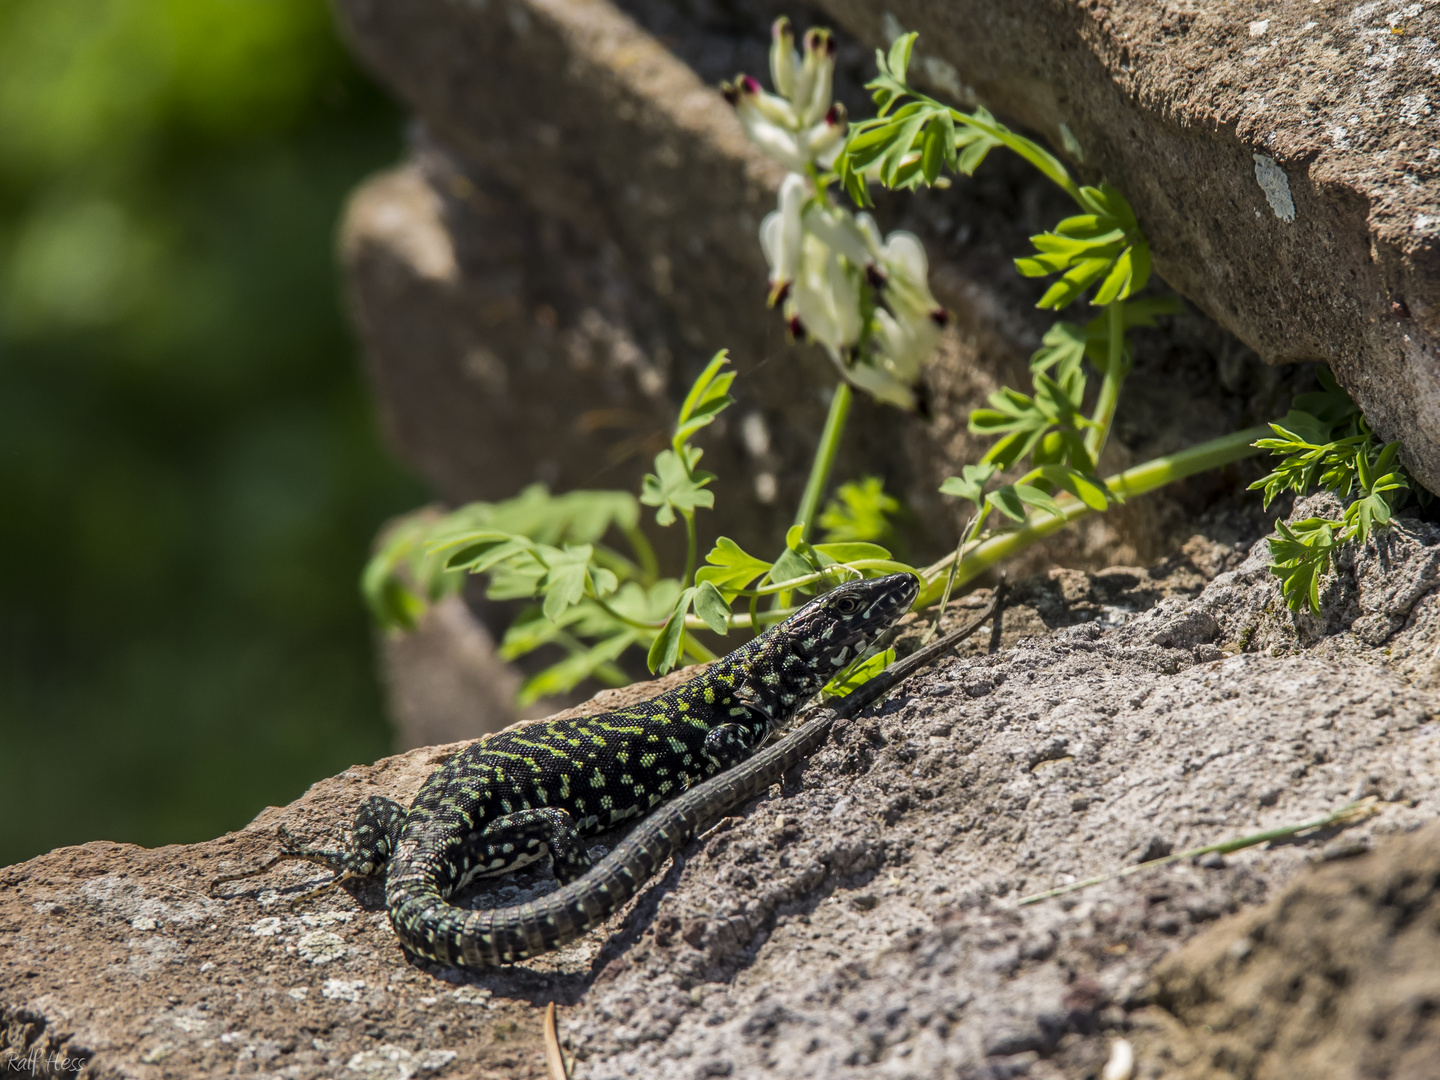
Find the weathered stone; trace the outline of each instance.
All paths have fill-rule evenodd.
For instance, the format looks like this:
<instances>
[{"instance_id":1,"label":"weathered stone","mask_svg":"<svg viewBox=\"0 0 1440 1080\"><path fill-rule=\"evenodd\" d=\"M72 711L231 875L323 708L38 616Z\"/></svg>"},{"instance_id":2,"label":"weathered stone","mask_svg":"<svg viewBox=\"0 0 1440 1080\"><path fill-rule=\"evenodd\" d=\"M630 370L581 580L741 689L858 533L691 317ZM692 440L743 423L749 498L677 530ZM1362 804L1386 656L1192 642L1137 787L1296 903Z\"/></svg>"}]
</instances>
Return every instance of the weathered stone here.
<instances>
[{"instance_id":1,"label":"weathered stone","mask_svg":"<svg viewBox=\"0 0 1440 1080\"><path fill-rule=\"evenodd\" d=\"M841 726L828 746L781 791L685 860L682 874L647 910L648 919L693 928L684 942L644 934L611 979L592 988L567 1023L585 1078L685 1076L728 1065L733 1075L1094 1076L1117 1038L1139 1023L1154 1026L1150 974L1163 957L1224 914L1255 908L1316 858L1338 857L1434 819L1440 760L1431 696L1387 669L1382 649L1337 657L1324 649L1358 613L1343 584L1327 593L1322 642L1273 612L1280 592L1273 576L1245 578L1264 544L1189 601L1180 574L1147 575L1123 625L1107 631L1098 620L1021 640L995 656L971 654L919 677L874 714ZM1380 815L1340 834L1170 866L1032 906L1018 906L1021 895L1170 853L1318 816L1368 794L1383 799ZM1160 1077L1159 1046L1214 1046L1265 1034L1292 1014L1278 1002L1260 1027L1243 1020L1254 993L1243 982L1232 999L1228 987L1189 991L1166 1043L1142 1040L1138 1077ZM1415 618L1435 594L1413 603L1402 583L1421 578L1438 545L1428 526L1402 522L1394 535L1396 560L1374 547L1353 554L1354 576L1413 610L1390 644L1431 632ZM1430 950L1388 948L1373 978L1392 978L1394 1010L1342 993L1355 1018L1395 1013L1436 970ZM1243 592L1253 613L1267 612L1278 649L1236 653L1233 599ZM1018 602L1040 597L1060 624L1054 591L1090 596L1104 588L1056 579ZM1433 1060L1440 1047L1431 1028L1417 1022L1403 1032L1420 1039L1407 1061ZM1199 988L1211 969L1194 960L1169 970ZM1218 1069L1194 1077L1283 1075L1283 1055L1273 1055L1275 1073ZM1198 1026L1223 1013L1233 1031L1211 1041ZM1388 934L1383 921L1360 932L1362 942ZM1201 639L1215 640L1214 656L1197 656ZM1182 589L1165 596L1162 584L1173 577ZM1267 988L1286 975L1276 961Z\"/></svg>"},{"instance_id":2,"label":"weathered stone","mask_svg":"<svg viewBox=\"0 0 1440 1080\"><path fill-rule=\"evenodd\" d=\"M1216 1057L1212 1050L1248 1040L1260 1063L1286 1060L1262 1041L1271 1030L1299 1040L1306 1003L1334 1004L1333 1041L1384 1020L1383 1061L1434 1061L1436 1029L1417 1010L1437 969L1429 946L1434 840L1304 881L1311 863L1342 858L1435 819L1440 801L1434 694L1406 679L1430 670L1402 657L1434 656L1436 589L1423 587L1440 542L1431 527L1401 520L1387 545L1352 552L1324 597L1321 638L1277 614L1274 577L1248 579L1233 547L1198 538L1161 566L1086 575L1067 570L1016 585L999 653L975 640L872 711L843 724L812 761L677 856L627 910L566 951L476 976L405 960L387 927L376 885L288 906L320 873L294 863L209 895L208 880L271 854L277 823L325 843L338 843L355 805L373 793L406 799L460 744L413 751L318 783L292 807L269 809L245 830L209 843L152 850L96 842L0 870L0 1067L36 1051L86 1059L94 1077L201 1076L248 1070L306 1080L346 1070L385 1076L543 1076L537 1026L544 1003L560 1002L562 1042L578 1057L576 1077L867 1075L1093 1077L1121 1034L1135 1040L1141 1078ZM1377 816L1344 831L1152 871L1021 908L1019 896L1174 851L1305 820L1368 795L1381 799ZM473 906L518 902L554 887L548 871L533 870L485 885L464 899ZM1388 612L1404 624L1380 647L1360 648L1347 618ZM679 683L691 672L606 694L588 707L610 707ZM1234 927L1263 928L1254 968L1237 963ZM1355 976L1343 985L1316 968L1317 949ZM1287 1003L1269 989L1301 975L1303 996ZM1270 620L1249 635L1248 653L1234 639L1256 617ZM1258 1068L1186 1077L1285 1075ZM1293 881L1303 882L1270 910L1260 907ZM1229 913L1247 921L1203 934ZM1334 915L1321 931L1307 911ZM1246 1008L1258 993L1273 1007Z\"/></svg>"},{"instance_id":3,"label":"weathered stone","mask_svg":"<svg viewBox=\"0 0 1440 1080\"><path fill-rule=\"evenodd\" d=\"M816 349L787 346L778 316L762 308L764 268L755 228L773 203L781 173L750 146L713 84L739 67L763 66L767 16L757 9L745 29L657 4L623 13L605 3L407 4L346 0L339 6L358 52L424 119L415 163L359 195L346 223L346 259L369 360L394 441L448 499L496 498L535 478L557 486L631 486L646 469L673 404L714 349L727 345L740 372L738 409L705 435L706 467L720 475L714 523L725 534L773 550L803 486L834 371ZM1018 160L996 154L978 179L936 192L885 202L882 219L923 235L932 256L935 291L957 318L926 378L932 418L926 422L859 400L835 475L877 474L906 499L914 547L937 554L951 543L963 511L936 493L939 482L982 452L964 419L1000 383L1027 384L1026 360L1051 320L1032 309L1037 290L1009 268L1030 233L1066 210L1065 198ZM1118 468L1272 415L1290 388L1245 365L1246 352L1205 320L1187 316L1137 341L1137 371L1104 466ZM1200 485L1136 504L1056 540L1031 566L1057 560L1080 566L1152 561L1185 536L1213 489ZM413 266L412 245L390 223L409 214L419 234L447 234L457 276L444 280ZM862 110L867 51L847 45L838 86ZM637 20L676 49L669 53Z\"/></svg>"},{"instance_id":4,"label":"weathered stone","mask_svg":"<svg viewBox=\"0 0 1440 1080\"><path fill-rule=\"evenodd\" d=\"M1223 921L1158 967L1154 1006L1136 1016L1136 1048L1147 1069L1139 1075L1182 1080L1331 1080L1338 1077L1392 1077L1398 1080L1423 1080L1435 1074L1440 1033L1435 1004L1440 995L1440 826L1432 824L1408 838L1379 846L1373 853L1324 866L1302 877L1267 906Z\"/></svg>"},{"instance_id":5,"label":"weathered stone","mask_svg":"<svg viewBox=\"0 0 1440 1080\"><path fill-rule=\"evenodd\" d=\"M903 28L921 32L916 71L940 92L982 104L1038 132L1090 177L1107 179L1125 191L1154 246L1155 269L1171 284L1273 364L1314 359L1328 363L1385 438L1403 441L1406 462L1430 488L1440 488L1440 103L1435 90L1440 72L1440 9L1399 0L1360 3L1302 0L1165 0L1011 0L904 0L878 5L846 0L819 0L820 6L864 40L881 45Z\"/></svg>"}]
</instances>

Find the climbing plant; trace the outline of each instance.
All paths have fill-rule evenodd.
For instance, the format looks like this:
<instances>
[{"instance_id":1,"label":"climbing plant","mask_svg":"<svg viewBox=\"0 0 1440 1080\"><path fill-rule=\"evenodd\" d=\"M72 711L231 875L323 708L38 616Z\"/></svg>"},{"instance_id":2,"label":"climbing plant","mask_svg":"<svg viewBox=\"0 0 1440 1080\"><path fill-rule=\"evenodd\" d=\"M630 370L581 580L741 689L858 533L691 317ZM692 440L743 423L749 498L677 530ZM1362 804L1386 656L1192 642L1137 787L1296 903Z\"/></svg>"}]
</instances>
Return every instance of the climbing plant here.
<instances>
[{"instance_id":1,"label":"climbing plant","mask_svg":"<svg viewBox=\"0 0 1440 1080\"><path fill-rule=\"evenodd\" d=\"M1286 457L1261 483L1266 498L1319 485L1345 496L1360 492L1340 520L1283 524L1271 548L1287 602L1317 604L1317 582L1335 545L1385 525L1410 486L1395 461L1397 446L1379 446L1360 414L1327 375L1321 393L1302 397L1283 422L1214 439L1104 477L1098 470L1134 360L1128 333L1180 308L1173 296L1144 292L1152 281L1149 243L1121 189L1111 184L1081 185L1056 156L979 108L967 113L921 93L906 81L916 35L904 35L876 55L875 116L852 125L831 93L836 47L829 30L811 29L798 50L790 22L782 17L772 27L771 91L744 73L721 87L754 145L789 170L758 236L770 269L769 305L780 308L791 337L816 344L831 358L838 379L804 493L777 556L754 554L723 535L700 558L699 513L714 507L716 477L700 468L704 450L694 442L733 402L728 356L719 351L693 384L640 492L579 491L556 495L537 485L502 503L473 503L436 519L412 519L392 533L364 574L365 595L382 626L412 627L428 604L459 588L465 574L484 574L491 598L532 602L503 635L501 654L511 660L548 646L563 656L523 684L522 702L568 690L589 677L616 684L628 680L618 661L629 648L644 649L651 672L714 657L699 634L754 633L788 616L805 597L853 578L908 570L922 580L916 608L938 605L936 624L952 592L1047 535L1181 478L1268 450ZM916 410L918 383L949 319L928 285L928 260L921 240L902 230L884 235L869 212L871 184L902 190L947 183L944 172L972 175L994 149L1016 153L1069 196L1077 211L1031 239L1034 250L1014 260L1020 275L1049 281L1036 307L1059 312L1083 301L1097 313L1085 321L1056 320L1030 361L1030 391L1003 387L969 417L969 431L992 441L987 451L939 488L971 507L954 552L928 566L908 566L884 546L898 503L873 476L843 486L822 506L855 389L897 409ZM642 507L651 508L657 528L683 527L686 555L678 574L663 574L642 523ZM889 662L884 653L860 658L831 688L851 687Z\"/></svg>"}]
</instances>

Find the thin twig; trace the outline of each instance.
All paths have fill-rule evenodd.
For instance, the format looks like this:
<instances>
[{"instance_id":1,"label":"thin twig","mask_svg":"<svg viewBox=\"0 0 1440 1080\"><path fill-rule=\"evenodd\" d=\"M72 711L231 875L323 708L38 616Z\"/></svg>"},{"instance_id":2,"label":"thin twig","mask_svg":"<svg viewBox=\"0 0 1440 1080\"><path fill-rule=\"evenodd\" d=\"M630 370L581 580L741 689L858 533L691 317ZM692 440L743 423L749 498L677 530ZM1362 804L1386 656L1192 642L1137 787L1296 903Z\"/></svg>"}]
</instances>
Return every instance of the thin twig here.
<instances>
[{"instance_id":1,"label":"thin twig","mask_svg":"<svg viewBox=\"0 0 1440 1080\"><path fill-rule=\"evenodd\" d=\"M543 1025L543 1037L546 1062L550 1080L569 1080L568 1070L559 1043L556 1028L556 1008L553 1001L547 1005Z\"/></svg>"},{"instance_id":2,"label":"thin twig","mask_svg":"<svg viewBox=\"0 0 1440 1080\"><path fill-rule=\"evenodd\" d=\"M1025 897L1018 901L1020 906L1030 905L1057 896L1168 864L1213 853L1225 854L1270 841L1288 838L1304 832L1336 825L1348 825L1378 811L1374 796L1347 805L1320 818L1193 849L1126 867L1112 873L1077 882Z\"/></svg>"}]
</instances>

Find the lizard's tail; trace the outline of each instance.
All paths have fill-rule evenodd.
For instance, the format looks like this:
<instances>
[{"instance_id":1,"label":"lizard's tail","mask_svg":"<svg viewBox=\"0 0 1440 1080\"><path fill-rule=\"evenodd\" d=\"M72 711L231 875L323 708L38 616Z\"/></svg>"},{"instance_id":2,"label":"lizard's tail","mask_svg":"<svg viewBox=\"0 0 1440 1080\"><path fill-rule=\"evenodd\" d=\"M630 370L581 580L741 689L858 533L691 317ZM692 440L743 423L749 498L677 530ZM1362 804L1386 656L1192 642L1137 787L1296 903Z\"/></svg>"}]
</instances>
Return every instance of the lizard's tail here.
<instances>
[{"instance_id":1,"label":"lizard's tail","mask_svg":"<svg viewBox=\"0 0 1440 1080\"><path fill-rule=\"evenodd\" d=\"M428 959L462 968L480 968L508 964L564 946L601 922L632 898L663 861L709 822L702 813L670 813L643 823L583 877L534 901L498 909L467 910L451 903L440 893L438 868L392 859L386 884L386 904L396 936L408 950Z\"/></svg>"}]
</instances>

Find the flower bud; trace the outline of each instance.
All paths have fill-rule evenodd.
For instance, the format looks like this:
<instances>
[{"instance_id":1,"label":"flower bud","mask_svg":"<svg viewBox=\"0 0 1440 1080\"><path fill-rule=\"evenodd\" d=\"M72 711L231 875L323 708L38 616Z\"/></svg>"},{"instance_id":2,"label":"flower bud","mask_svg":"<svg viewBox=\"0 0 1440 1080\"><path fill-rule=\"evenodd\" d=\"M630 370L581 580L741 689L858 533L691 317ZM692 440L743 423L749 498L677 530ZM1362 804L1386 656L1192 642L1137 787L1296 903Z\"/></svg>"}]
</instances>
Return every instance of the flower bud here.
<instances>
[{"instance_id":1,"label":"flower bud","mask_svg":"<svg viewBox=\"0 0 1440 1080\"><path fill-rule=\"evenodd\" d=\"M793 99L799 61L794 48L794 33L788 18L783 16L776 20L772 26L772 43L769 56L773 87L778 94L787 99Z\"/></svg>"},{"instance_id":2,"label":"flower bud","mask_svg":"<svg viewBox=\"0 0 1440 1080\"><path fill-rule=\"evenodd\" d=\"M751 76L740 74L733 85L737 99L733 103L739 108L743 106L753 107L767 120L781 127L792 131L798 128L796 114L789 101L779 96L765 92L759 82Z\"/></svg>"},{"instance_id":3,"label":"flower bud","mask_svg":"<svg viewBox=\"0 0 1440 1080\"><path fill-rule=\"evenodd\" d=\"M804 58L795 82L795 89L791 97L801 125L808 127L825 115L831 102L836 43L832 33L815 27L806 33L804 41Z\"/></svg>"},{"instance_id":4,"label":"flower bud","mask_svg":"<svg viewBox=\"0 0 1440 1080\"><path fill-rule=\"evenodd\" d=\"M801 150L796 134L763 115L755 93L746 90L747 81L758 89L753 79L743 76L735 83L725 83L722 88L726 98L736 107L736 114L750 140L765 154L795 172L802 172L808 167L809 159Z\"/></svg>"}]
</instances>

